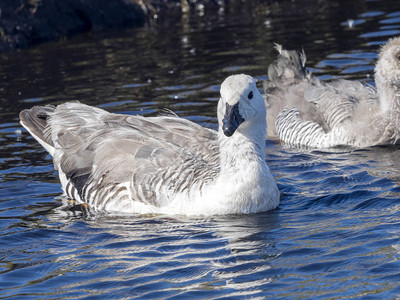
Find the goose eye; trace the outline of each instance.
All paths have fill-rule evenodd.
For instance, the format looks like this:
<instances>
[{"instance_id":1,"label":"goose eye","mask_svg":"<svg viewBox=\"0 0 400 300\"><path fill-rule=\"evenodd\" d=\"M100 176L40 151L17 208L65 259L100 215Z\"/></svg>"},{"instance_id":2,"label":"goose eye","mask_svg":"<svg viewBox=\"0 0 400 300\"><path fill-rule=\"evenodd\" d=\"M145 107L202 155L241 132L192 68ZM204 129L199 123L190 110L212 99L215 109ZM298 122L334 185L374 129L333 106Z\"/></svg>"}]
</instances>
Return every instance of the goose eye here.
<instances>
[{"instance_id":1,"label":"goose eye","mask_svg":"<svg viewBox=\"0 0 400 300\"><path fill-rule=\"evenodd\" d=\"M248 95L248 99L252 99L253 97L253 92L251 91Z\"/></svg>"}]
</instances>

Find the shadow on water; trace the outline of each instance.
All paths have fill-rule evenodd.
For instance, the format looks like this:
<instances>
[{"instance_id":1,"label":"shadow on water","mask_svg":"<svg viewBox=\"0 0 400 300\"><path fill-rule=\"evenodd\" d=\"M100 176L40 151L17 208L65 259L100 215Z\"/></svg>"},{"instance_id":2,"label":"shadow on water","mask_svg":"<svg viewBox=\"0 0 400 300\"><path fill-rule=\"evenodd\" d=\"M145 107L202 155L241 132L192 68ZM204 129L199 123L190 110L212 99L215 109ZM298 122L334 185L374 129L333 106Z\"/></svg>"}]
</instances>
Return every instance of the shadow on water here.
<instances>
[{"instance_id":1,"label":"shadow on water","mask_svg":"<svg viewBox=\"0 0 400 300\"><path fill-rule=\"evenodd\" d=\"M19 52L0 54L0 233L0 297L63 298L223 298L354 298L371 297L390 299L399 295L400 265L399 211L400 207L399 147L379 147L322 151L282 148L277 140L269 139L266 143L267 160L282 192L280 207L275 211L255 215L197 218L162 216L111 215L92 211L84 206L69 202L62 196L58 176L51 163L51 157L18 125L18 111L39 104L53 104L76 100L120 113L154 115L165 107L206 127L217 128L215 113L220 84L227 75L241 72L248 73L259 79L265 79L267 66L274 58L273 41L288 48L305 49L310 69L321 78L349 78L373 83L373 70L379 47L391 37L400 34L400 13L397 1L308 1L235 1L217 13L199 9L179 18L165 18L156 24L120 31L90 33L57 43L49 43Z\"/></svg>"}]
</instances>

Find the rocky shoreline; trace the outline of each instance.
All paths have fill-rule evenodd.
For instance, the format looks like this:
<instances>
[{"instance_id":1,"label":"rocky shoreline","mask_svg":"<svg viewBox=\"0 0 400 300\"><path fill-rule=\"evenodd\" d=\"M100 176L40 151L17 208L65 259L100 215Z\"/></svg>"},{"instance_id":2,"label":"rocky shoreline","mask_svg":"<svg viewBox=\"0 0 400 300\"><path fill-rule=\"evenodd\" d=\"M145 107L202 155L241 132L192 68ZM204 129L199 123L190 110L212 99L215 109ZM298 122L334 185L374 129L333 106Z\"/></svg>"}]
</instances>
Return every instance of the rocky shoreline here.
<instances>
[{"instance_id":1,"label":"rocky shoreline","mask_svg":"<svg viewBox=\"0 0 400 300\"><path fill-rule=\"evenodd\" d=\"M66 0L0 0L0 51L7 51L26 47L43 42L62 39L79 33L110 28L140 26L150 19L174 10L180 12L197 4L201 1L178 0ZM204 4L216 4L225 1L210 1L204 0Z\"/></svg>"}]
</instances>

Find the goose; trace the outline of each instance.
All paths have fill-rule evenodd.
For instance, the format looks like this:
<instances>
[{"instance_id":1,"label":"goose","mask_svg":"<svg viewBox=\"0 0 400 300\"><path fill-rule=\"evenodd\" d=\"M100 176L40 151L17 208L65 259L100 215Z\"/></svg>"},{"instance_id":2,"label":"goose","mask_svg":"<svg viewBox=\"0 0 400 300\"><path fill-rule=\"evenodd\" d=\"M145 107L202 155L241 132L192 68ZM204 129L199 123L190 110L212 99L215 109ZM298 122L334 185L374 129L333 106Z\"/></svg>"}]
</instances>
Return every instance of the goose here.
<instances>
[{"instance_id":1,"label":"goose","mask_svg":"<svg viewBox=\"0 0 400 300\"><path fill-rule=\"evenodd\" d=\"M264 82L264 88L268 111L267 117L268 135L278 137L284 145L298 147L321 148L329 148L339 146L346 146L362 148L377 145L400 144L400 38L396 37L390 40L381 48L375 68L375 86L365 85L360 82L341 79L330 81L321 81L305 68L306 57L304 51L285 50L279 45L274 46L278 52L278 57L268 68L268 80Z\"/></svg>"},{"instance_id":2,"label":"goose","mask_svg":"<svg viewBox=\"0 0 400 300\"><path fill-rule=\"evenodd\" d=\"M279 203L280 194L275 180L265 160L266 110L264 100L256 85L255 80L249 75L239 74L226 77L221 86L217 111L218 117L218 131L206 128L190 121L172 114L154 117L137 116L110 113L102 109L77 102L69 102L58 105L35 106L20 112L20 124L43 146L52 157L64 192L68 198L84 203L95 210L140 214L173 214L196 215L239 214L263 212L276 208Z\"/></svg>"}]
</instances>

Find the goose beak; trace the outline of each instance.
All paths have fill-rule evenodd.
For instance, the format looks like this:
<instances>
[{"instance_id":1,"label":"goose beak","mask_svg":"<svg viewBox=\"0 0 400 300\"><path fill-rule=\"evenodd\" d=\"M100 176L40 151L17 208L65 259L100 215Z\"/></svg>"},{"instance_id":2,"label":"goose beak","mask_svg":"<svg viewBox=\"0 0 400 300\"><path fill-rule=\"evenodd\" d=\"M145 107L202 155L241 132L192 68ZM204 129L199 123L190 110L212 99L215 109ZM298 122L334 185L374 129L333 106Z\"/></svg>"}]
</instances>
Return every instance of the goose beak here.
<instances>
[{"instance_id":1,"label":"goose beak","mask_svg":"<svg viewBox=\"0 0 400 300\"><path fill-rule=\"evenodd\" d=\"M240 115L239 110L239 103L235 104L236 105L231 106L228 104L226 104L226 108L225 115L222 121L222 127L224 134L228 137L232 136L236 130L243 121L245 121L243 117Z\"/></svg>"}]
</instances>

